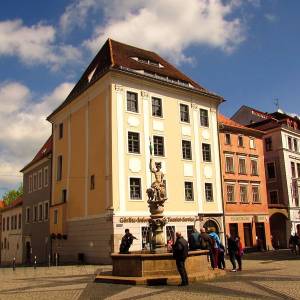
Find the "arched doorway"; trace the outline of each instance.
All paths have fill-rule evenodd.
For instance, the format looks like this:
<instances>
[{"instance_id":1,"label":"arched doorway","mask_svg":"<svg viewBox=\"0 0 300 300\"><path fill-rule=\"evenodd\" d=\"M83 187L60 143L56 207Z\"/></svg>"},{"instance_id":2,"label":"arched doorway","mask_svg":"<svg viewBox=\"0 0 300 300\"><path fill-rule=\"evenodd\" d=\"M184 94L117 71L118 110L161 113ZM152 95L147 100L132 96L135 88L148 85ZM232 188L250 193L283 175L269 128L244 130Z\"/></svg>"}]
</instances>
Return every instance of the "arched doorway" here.
<instances>
[{"instance_id":1,"label":"arched doorway","mask_svg":"<svg viewBox=\"0 0 300 300\"><path fill-rule=\"evenodd\" d=\"M286 233L287 235L286 223L287 219L286 216L281 213L274 213L270 218L270 228L272 239L272 246L276 249L283 248L287 248L287 238Z\"/></svg>"},{"instance_id":2,"label":"arched doorway","mask_svg":"<svg viewBox=\"0 0 300 300\"><path fill-rule=\"evenodd\" d=\"M206 221L203 226L208 232L212 230L213 228L214 230L219 236L219 227L217 223L213 220L210 219Z\"/></svg>"}]
</instances>

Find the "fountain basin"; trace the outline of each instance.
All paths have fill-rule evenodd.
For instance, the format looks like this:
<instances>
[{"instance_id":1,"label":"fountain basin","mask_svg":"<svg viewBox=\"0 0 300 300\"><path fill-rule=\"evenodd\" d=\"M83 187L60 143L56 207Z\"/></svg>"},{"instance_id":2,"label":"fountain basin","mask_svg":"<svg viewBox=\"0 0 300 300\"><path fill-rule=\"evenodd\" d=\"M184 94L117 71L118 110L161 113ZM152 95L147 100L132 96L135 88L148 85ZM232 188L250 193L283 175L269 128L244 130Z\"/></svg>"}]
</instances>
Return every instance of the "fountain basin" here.
<instances>
[{"instance_id":1,"label":"fountain basin","mask_svg":"<svg viewBox=\"0 0 300 300\"><path fill-rule=\"evenodd\" d=\"M115 253L111 254L113 270L111 274L101 274L97 275L95 280L98 282L123 283L128 284L151 284L151 282L158 282L161 284L177 284L181 281L176 266L176 262L171 253L167 252L160 253L138 252L133 252L128 254L119 254ZM220 270L211 270L209 262L207 258L208 251L204 250L198 250L196 251L190 251L185 264L187 272L191 282L197 280L203 280L213 278L218 275L225 274Z\"/></svg>"}]
</instances>

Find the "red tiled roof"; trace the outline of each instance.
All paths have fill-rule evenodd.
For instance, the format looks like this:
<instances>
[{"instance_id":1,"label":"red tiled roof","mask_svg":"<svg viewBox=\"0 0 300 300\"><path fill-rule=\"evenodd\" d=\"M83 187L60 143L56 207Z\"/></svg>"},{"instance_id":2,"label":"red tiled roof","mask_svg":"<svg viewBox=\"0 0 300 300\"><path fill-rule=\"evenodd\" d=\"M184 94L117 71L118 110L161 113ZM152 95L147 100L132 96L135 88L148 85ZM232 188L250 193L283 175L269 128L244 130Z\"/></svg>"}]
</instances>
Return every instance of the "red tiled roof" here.
<instances>
[{"instance_id":1,"label":"red tiled roof","mask_svg":"<svg viewBox=\"0 0 300 300\"><path fill-rule=\"evenodd\" d=\"M52 135L51 135L46 142L41 148L30 163L29 163L19 172L23 172L26 169L31 166L45 157L47 157L51 152L52 154L53 142Z\"/></svg>"},{"instance_id":2,"label":"red tiled roof","mask_svg":"<svg viewBox=\"0 0 300 300\"><path fill-rule=\"evenodd\" d=\"M112 40L108 39L90 64L66 99L47 119L57 112L70 102L106 73L107 71L112 70L127 72L153 80L164 82L174 85L207 94L212 96L223 102L223 98L209 91L195 82L180 71L170 64L156 53L135 47Z\"/></svg>"},{"instance_id":3,"label":"red tiled roof","mask_svg":"<svg viewBox=\"0 0 300 300\"><path fill-rule=\"evenodd\" d=\"M3 208L4 208L4 204L3 200L0 200L0 209Z\"/></svg>"},{"instance_id":4,"label":"red tiled roof","mask_svg":"<svg viewBox=\"0 0 300 300\"><path fill-rule=\"evenodd\" d=\"M13 201L10 205L6 206L4 205L2 209L0 210L2 211L6 211L21 205L23 204L23 197L22 195L20 196Z\"/></svg>"},{"instance_id":5,"label":"red tiled roof","mask_svg":"<svg viewBox=\"0 0 300 300\"><path fill-rule=\"evenodd\" d=\"M218 122L224 125L225 126L233 128L242 130L243 131L247 131L252 132L258 134L263 134L263 132L262 131L250 128L243 125L228 118L221 114L218 114Z\"/></svg>"}]
</instances>

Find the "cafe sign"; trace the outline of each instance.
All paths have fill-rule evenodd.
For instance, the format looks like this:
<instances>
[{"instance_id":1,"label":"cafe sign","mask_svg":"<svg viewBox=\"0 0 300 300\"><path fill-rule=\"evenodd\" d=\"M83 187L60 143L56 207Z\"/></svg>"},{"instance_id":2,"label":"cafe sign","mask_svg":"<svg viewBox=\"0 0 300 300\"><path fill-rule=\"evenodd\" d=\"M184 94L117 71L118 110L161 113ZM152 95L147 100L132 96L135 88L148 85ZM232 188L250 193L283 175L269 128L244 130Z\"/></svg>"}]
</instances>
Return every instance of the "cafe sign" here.
<instances>
[{"instance_id":1,"label":"cafe sign","mask_svg":"<svg viewBox=\"0 0 300 300\"><path fill-rule=\"evenodd\" d=\"M147 222L151 219L148 217L121 217L119 221L121 223L149 223ZM194 217L166 217L168 223L169 222L194 222L196 218Z\"/></svg>"}]
</instances>

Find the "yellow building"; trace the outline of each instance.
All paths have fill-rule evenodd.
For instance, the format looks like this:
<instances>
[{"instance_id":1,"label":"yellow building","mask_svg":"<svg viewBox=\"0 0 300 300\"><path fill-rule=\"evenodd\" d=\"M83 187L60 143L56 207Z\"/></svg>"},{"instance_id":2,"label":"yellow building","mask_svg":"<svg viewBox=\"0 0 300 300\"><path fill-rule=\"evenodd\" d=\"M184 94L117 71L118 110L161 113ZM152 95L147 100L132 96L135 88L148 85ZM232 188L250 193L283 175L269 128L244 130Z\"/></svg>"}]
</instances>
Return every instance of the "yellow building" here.
<instances>
[{"instance_id":1,"label":"yellow building","mask_svg":"<svg viewBox=\"0 0 300 300\"><path fill-rule=\"evenodd\" d=\"M53 235L53 252L59 252L61 260L67 261L76 260L79 253L83 253L86 261L102 263L109 262L110 253L119 249L119 244L125 229L129 228L138 239L134 241L131 250L137 250L147 246L148 219L149 213L146 190L153 180L149 168L150 153L149 140L153 146L153 158L155 162L161 162L166 181L167 199L165 206L165 215L169 220L165 228L168 239L174 231L181 231L186 237L197 219L201 221L199 225L213 226L223 235L223 218L219 150L217 128L217 111L222 98L208 91L183 74L155 53L130 46L108 39L67 98L47 119L53 124L53 178L50 231Z\"/></svg>"}]
</instances>

